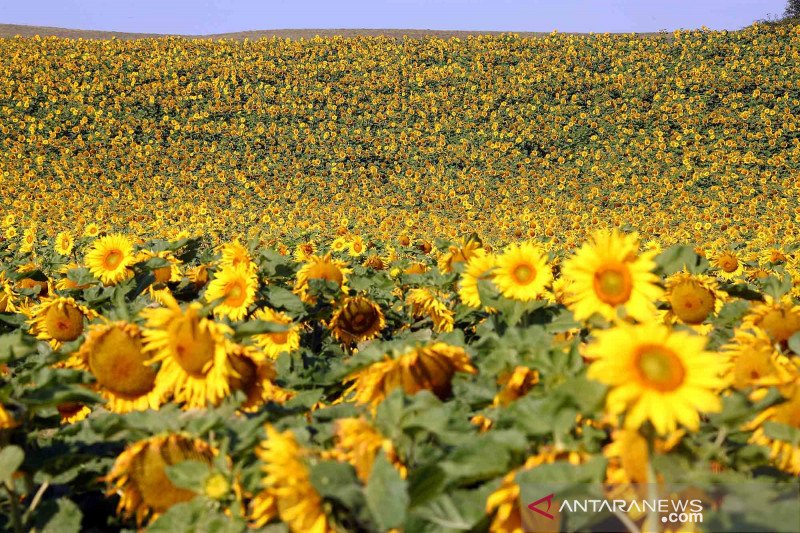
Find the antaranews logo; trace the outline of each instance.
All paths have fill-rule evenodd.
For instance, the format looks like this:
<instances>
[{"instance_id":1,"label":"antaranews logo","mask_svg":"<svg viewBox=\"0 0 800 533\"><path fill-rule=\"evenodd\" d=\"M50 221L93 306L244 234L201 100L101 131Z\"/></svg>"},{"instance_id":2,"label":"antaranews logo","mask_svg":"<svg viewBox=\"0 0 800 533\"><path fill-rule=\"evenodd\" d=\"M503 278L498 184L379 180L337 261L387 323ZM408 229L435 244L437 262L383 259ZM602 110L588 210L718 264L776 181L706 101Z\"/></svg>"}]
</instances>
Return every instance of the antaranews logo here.
<instances>
[{"instance_id":1,"label":"antaranews logo","mask_svg":"<svg viewBox=\"0 0 800 533\"><path fill-rule=\"evenodd\" d=\"M549 513L552 505L552 501L554 497L554 493L552 493L539 499L532 503L527 506L530 510L534 511L551 520L555 517ZM540 509L538 506L547 501L547 509L545 510Z\"/></svg>"}]
</instances>

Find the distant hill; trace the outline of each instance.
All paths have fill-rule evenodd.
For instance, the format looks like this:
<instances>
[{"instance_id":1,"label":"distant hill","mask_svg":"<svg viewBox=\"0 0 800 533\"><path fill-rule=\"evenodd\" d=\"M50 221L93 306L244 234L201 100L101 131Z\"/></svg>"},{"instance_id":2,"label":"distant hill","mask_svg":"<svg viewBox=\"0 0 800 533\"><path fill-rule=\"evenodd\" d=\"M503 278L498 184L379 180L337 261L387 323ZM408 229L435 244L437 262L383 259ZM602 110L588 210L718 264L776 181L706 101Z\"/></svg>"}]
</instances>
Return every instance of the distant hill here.
<instances>
[{"instance_id":1,"label":"distant hill","mask_svg":"<svg viewBox=\"0 0 800 533\"><path fill-rule=\"evenodd\" d=\"M235 39L241 40L276 37L297 39L301 38L310 39L317 35L325 37L330 36L352 37L357 36L384 36L398 39L407 36L413 38L432 36L443 38L457 37L461 38L473 35L499 34L504 32L490 31L421 30L414 29L280 29L276 30L257 30L206 35L178 35L187 38ZM24 37L32 37L38 35L43 37L50 36L78 39L108 39L112 38L125 39L157 38L167 36L163 34L141 33L133 33L106 31L69 29L53 27L6 24L0 24L0 38L10 38L18 35ZM512 32L525 37L548 35L547 32ZM640 35L658 35L655 33L644 33Z\"/></svg>"}]
</instances>

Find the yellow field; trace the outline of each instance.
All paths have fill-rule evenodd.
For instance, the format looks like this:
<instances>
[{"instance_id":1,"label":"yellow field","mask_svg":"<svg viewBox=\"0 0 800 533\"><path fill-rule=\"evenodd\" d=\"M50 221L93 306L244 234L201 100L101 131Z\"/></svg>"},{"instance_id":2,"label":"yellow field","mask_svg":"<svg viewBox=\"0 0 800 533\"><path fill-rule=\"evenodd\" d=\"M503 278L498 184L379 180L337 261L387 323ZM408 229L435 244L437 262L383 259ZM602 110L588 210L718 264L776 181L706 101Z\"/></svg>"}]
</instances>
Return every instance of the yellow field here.
<instances>
[{"instance_id":1,"label":"yellow field","mask_svg":"<svg viewBox=\"0 0 800 533\"><path fill-rule=\"evenodd\" d=\"M529 508L543 480L606 485L606 499L635 498L635 483L647 483L664 498L710 500L709 487L760 485L757 501L769 506L745 514L763 530L792 531L800 504L778 497L800 474L800 28L755 26L736 33L699 31L650 36L617 35L398 39L371 37L260 41L0 39L0 478L0 529L78 531L148 527L154 531L521 531L537 523L547 530L713 531L732 520L724 500L704 507L703 524L628 510L594 516L589 523L561 512L546 524ZM665 486L685 481L702 487L674 495Z\"/></svg>"}]
</instances>

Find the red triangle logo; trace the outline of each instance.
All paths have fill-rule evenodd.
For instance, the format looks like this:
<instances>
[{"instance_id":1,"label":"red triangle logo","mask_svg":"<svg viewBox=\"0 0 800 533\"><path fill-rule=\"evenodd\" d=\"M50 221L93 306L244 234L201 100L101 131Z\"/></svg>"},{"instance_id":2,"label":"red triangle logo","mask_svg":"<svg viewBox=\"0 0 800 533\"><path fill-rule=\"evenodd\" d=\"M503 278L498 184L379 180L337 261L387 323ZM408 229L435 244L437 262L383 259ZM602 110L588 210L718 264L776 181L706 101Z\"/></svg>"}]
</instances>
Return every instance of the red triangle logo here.
<instances>
[{"instance_id":1,"label":"red triangle logo","mask_svg":"<svg viewBox=\"0 0 800 533\"><path fill-rule=\"evenodd\" d=\"M554 494L552 493L528 505L528 509L536 512L547 518L552 520L555 517L549 513L552 503L552 499L554 498ZM536 507L546 501L547 503L547 507L546 511L540 509Z\"/></svg>"}]
</instances>

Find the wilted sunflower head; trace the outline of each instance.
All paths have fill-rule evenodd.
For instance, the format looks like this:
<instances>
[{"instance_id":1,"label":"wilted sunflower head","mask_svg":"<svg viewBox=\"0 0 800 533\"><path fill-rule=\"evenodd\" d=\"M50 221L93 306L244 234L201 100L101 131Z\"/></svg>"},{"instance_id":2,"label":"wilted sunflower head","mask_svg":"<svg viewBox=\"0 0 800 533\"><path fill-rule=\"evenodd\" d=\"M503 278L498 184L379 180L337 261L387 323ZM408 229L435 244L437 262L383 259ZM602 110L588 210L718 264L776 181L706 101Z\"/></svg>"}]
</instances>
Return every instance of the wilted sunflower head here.
<instances>
[{"instance_id":1,"label":"wilted sunflower head","mask_svg":"<svg viewBox=\"0 0 800 533\"><path fill-rule=\"evenodd\" d=\"M36 334L37 338L49 341L54 348L60 347L62 343L75 340L83 333L85 320L91 320L97 316L96 312L78 303L72 298L65 298L57 296L53 296L44 299L32 309L33 318L29 321L32 333Z\"/></svg>"},{"instance_id":2,"label":"wilted sunflower head","mask_svg":"<svg viewBox=\"0 0 800 533\"><path fill-rule=\"evenodd\" d=\"M105 285L113 285L128 278L131 274L128 268L134 261L133 244L130 239L120 234L113 234L104 237L98 238L85 258L85 263L93 275L100 279Z\"/></svg>"},{"instance_id":3,"label":"wilted sunflower head","mask_svg":"<svg viewBox=\"0 0 800 533\"><path fill-rule=\"evenodd\" d=\"M167 434L153 437L133 443L117 457L110 472L104 479L110 485L106 494L121 496L117 511L128 517L135 516L137 523L141 525L163 513L174 505L193 499L198 493L173 485L166 472L167 467L189 460L211 464L216 452L206 442L180 434Z\"/></svg>"},{"instance_id":4,"label":"wilted sunflower head","mask_svg":"<svg viewBox=\"0 0 800 533\"><path fill-rule=\"evenodd\" d=\"M667 316L667 321L679 320L686 324L694 325L703 323L710 315L719 311L725 299L725 294L719 291L716 280L708 276L690 274L684 271L670 276L666 281L666 291L663 298L670 304L670 311Z\"/></svg>"},{"instance_id":5,"label":"wilted sunflower head","mask_svg":"<svg viewBox=\"0 0 800 533\"><path fill-rule=\"evenodd\" d=\"M107 400L106 408L114 412L124 413L135 410L157 409L163 400L156 392L155 385L157 372L146 362L154 355L144 349L144 341L141 330L134 324L120 321L90 326L86 338L79 351L74 366L87 370L94 375L99 393Z\"/></svg>"},{"instance_id":6,"label":"wilted sunflower head","mask_svg":"<svg viewBox=\"0 0 800 533\"><path fill-rule=\"evenodd\" d=\"M767 294L763 303L754 303L743 319L742 327L762 328L769 336L773 342L785 344L789 338L800 330L800 306L794 304L791 298L788 294L778 301Z\"/></svg>"},{"instance_id":7,"label":"wilted sunflower head","mask_svg":"<svg viewBox=\"0 0 800 533\"><path fill-rule=\"evenodd\" d=\"M377 405L396 388L400 387L409 395L424 389L430 390L442 399L448 397L451 392L451 379L456 372L476 373L475 368L471 365L469 357L463 348L452 346L442 342L436 342L425 346L413 348L394 358L388 356L382 361L376 362L348 376L345 381L353 383L344 395L352 394L355 403Z\"/></svg>"},{"instance_id":8,"label":"wilted sunflower head","mask_svg":"<svg viewBox=\"0 0 800 533\"><path fill-rule=\"evenodd\" d=\"M329 325L335 338L346 345L374 338L385 326L385 319L383 313L378 305L367 298L361 296L344 299L330 320Z\"/></svg>"},{"instance_id":9,"label":"wilted sunflower head","mask_svg":"<svg viewBox=\"0 0 800 533\"><path fill-rule=\"evenodd\" d=\"M186 403L186 407L205 407L207 403L216 404L229 392L228 377L231 371L231 366L227 353L230 343L225 335L232 333L229 327L199 315L201 307L196 301L183 311L172 297L167 297L166 308L145 309L142 313L147 322L144 332L145 349L154 353L153 361L162 361L156 382L158 394L172 393L177 401Z\"/></svg>"}]
</instances>

